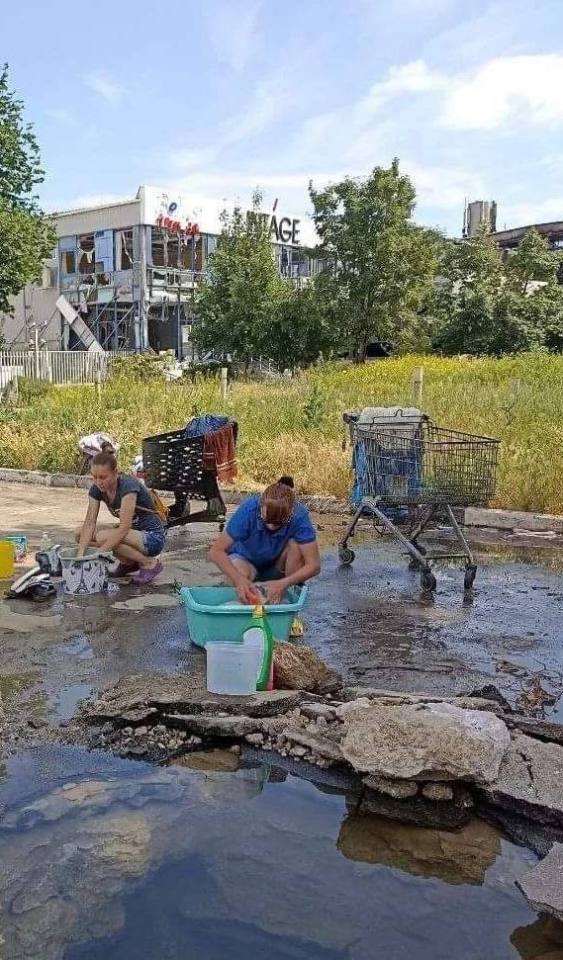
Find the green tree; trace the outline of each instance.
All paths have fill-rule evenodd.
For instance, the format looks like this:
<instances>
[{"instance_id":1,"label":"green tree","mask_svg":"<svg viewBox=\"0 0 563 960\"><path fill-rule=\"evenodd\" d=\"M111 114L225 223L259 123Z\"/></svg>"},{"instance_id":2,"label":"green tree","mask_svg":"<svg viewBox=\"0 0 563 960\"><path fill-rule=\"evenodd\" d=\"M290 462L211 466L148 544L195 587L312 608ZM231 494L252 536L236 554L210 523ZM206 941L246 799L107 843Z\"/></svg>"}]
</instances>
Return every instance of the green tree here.
<instances>
[{"instance_id":1,"label":"green tree","mask_svg":"<svg viewBox=\"0 0 563 960\"><path fill-rule=\"evenodd\" d=\"M563 287L559 281L563 255L550 249L548 242L536 229L530 229L516 250L507 260L505 268L505 284L502 291L501 303L512 320L512 326L515 331L516 349L528 349L546 347L551 350L563 350Z\"/></svg>"},{"instance_id":2,"label":"green tree","mask_svg":"<svg viewBox=\"0 0 563 960\"><path fill-rule=\"evenodd\" d=\"M477 236L466 241L450 241L445 243L433 300L433 311L437 319L437 329L435 335L435 345L447 353L460 353L477 354L490 352L492 331L495 323L495 313L502 281L502 270L497 243L484 231Z\"/></svg>"},{"instance_id":3,"label":"green tree","mask_svg":"<svg viewBox=\"0 0 563 960\"><path fill-rule=\"evenodd\" d=\"M356 361L363 362L368 344L373 341L382 341L395 350L418 324L418 311L430 290L436 265L439 239L436 233L416 226L412 221L416 193L410 178L399 173L399 160L394 160L390 168L376 167L366 179L348 178L319 192L310 185L309 191L314 210L314 220L320 240L318 251L330 263L325 280L325 294L331 287L331 298L336 310L342 346L349 346Z\"/></svg>"},{"instance_id":4,"label":"green tree","mask_svg":"<svg viewBox=\"0 0 563 960\"><path fill-rule=\"evenodd\" d=\"M307 286L302 289L293 286L287 281L284 295L269 316L267 335L268 356L282 369L308 365L315 362L320 358L330 356L337 344L337 333L333 312L323 296L323 292L314 285Z\"/></svg>"},{"instance_id":5,"label":"green tree","mask_svg":"<svg viewBox=\"0 0 563 960\"><path fill-rule=\"evenodd\" d=\"M287 297L287 287L280 277L274 260L267 219L259 214L261 194L254 194L253 209L247 216L239 206L230 214L222 213L222 229L215 253L211 256L209 266L209 280L200 291L197 304L197 316L194 328L194 340L200 348L228 353L245 362L259 355L270 356L268 335L274 314Z\"/></svg>"},{"instance_id":6,"label":"green tree","mask_svg":"<svg viewBox=\"0 0 563 960\"><path fill-rule=\"evenodd\" d=\"M563 289L557 280L562 256L551 251L545 239L534 230L529 230L516 251L504 262L494 238L484 231L470 240L450 242L445 249L434 299L435 312L439 320L434 344L447 353L485 354L498 355L542 348L560 349L563 344Z\"/></svg>"},{"instance_id":7,"label":"green tree","mask_svg":"<svg viewBox=\"0 0 563 960\"><path fill-rule=\"evenodd\" d=\"M39 149L31 126L23 121L23 103L8 86L8 68L5 64L0 74L0 311L8 312L10 308L10 298L18 293L26 283L33 282L39 278L44 260L51 254L55 240L54 232L45 219L38 205L35 189L45 178L40 165Z\"/></svg>"}]
</instances>

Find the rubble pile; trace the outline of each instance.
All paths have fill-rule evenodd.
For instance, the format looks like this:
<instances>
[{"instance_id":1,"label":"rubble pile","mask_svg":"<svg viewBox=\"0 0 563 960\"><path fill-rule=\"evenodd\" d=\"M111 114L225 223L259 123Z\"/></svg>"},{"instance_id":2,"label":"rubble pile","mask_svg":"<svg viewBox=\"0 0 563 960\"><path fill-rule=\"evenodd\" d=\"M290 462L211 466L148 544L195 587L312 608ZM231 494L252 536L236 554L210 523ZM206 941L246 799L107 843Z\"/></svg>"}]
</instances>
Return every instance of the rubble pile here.
<instances>
[{"instance_id":1,"label":"rubble pile","mask_svg":"<svg viewBox=\"0 0 563 960\"><path fill-rule=\"evenodd\" d=\"M552 726L506 711L497 698L487 699L486 691L450 698L367 688L344 688L328 668L320 669L314 658L301 657L299 672L295 669L297 647L283 653L278 678L292 662L293 677L311 689L278 689L245 697L212 696L191 677L144 675L124 678L98 700L83 706L80 727L87 730L89 745L114 750L119 756L167 762L220 744L228 749L274 752L288 769L299 763L310 779L323 777L327 786L347 780L346 792L353 814L375 814L405 823L434 828L459 829L467 827L474 813L498 825L517 842L525 842L545 857L554 842L563 841L563 744L558 726L555 741L551 739ZM542 872L521 887L533 902L541 902L537 888ZM560 917L561 898L558 890L551 913ZM548 896L541 901L549 912Z\"/></svg>"}]
</instances>

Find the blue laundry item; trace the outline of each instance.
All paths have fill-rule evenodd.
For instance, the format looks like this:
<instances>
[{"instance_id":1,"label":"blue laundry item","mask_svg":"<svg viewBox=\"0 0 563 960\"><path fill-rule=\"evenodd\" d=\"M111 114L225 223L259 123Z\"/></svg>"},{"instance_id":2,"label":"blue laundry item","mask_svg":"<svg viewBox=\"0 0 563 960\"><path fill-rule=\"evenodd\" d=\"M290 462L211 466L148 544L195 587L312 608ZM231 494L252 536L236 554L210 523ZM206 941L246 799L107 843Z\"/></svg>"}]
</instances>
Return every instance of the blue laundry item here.
<instances>
[{"instance_id":1,"label":"blue laundry item","mask_svg":"<svg viewBox=\"0 0 563 960\"><path fill-rule=\"evenodd\" d=\"M215 432L229 422L228 416L208 414L193 418L188 424L185 429L185 437L194 437L203 436L207 434Z\"/></svg>"},{"instance_id":2,"label":"blue laundry item","mask_svg":"<svg viewBox=\"0 0 563 960\"><path fill-rule=\"evenodd\" d=\"M385 500L394 500L398 502L397 506L379 504L379 509L392 520L401 521L408 512L400 507L402 497L406 500L416 499L421 489L421 453L418 445L413 443L408 453L404 448L374 447L371 443L366 454L366 445L361 441L357 441L353 454L354 481L351 493L352 504L358 508L363 497L379 497ZM406 478L406 483L398 484L395 478Z\"/></svg>"}]
</instances>

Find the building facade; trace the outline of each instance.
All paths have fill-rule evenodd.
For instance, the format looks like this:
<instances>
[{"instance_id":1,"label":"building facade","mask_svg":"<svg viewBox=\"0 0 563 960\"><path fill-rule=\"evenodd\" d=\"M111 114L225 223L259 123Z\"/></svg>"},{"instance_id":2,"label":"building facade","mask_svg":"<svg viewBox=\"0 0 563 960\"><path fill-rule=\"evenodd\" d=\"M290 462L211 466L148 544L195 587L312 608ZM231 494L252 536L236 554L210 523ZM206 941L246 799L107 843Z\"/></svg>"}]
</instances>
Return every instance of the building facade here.
<instances>
[{"instance_id":1,"label":"building facade","mask_svg":"<svg viewBox=\"0 0 563 960\"><path fill-rule=\"evenodd\" d=\"M189 355L191 326L195 310L196 287L206 279L210 254L214 252L221 229L220 212L224 204L195 209L187 195L142 185L134 198L122 202L56 213L53 217L57 235L57 246L51 262L45 265L41 282L25 288L15 299L13 315L2 318L2 337L9 346L25 348L37 329L42 343L50 349L85 349L85 338L76 331L87 329L103 350L174 349L179 356ZM281 275L291 281L305 284L319 265L305 251L316 243L311 223L273 212L266 215L275 258ZM72 324L73 313L84 322Z\"/></svg>"},{"instance_id":2,"label":"building facade","mask_svg":"<svg viewBox=\"0 0 563 960\"><path fill-rule=\"evenodd\" d=\"M514 228L495 232L491 234L503 252L508 252L517 248L524 237L530 230L534 229L541 235L546 238L552 250L560 251L563 247L563 221L556 221L544 223L534 224L523 227Z\"/></svg>"}]
</instances>

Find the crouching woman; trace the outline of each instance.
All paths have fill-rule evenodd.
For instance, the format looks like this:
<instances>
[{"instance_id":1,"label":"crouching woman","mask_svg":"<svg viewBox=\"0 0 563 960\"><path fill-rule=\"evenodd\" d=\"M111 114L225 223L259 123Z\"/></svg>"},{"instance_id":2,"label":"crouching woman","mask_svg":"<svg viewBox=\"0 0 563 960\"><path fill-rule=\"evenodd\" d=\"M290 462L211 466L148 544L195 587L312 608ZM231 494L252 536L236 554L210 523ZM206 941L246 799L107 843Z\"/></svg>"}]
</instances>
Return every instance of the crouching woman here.
<instances>
[{"instance_id":1,"label":"crouching woman","mask_svg":"<svg viewBox=\"0 0 563 960\"><path fill-rule=\"evenodd\" d=\"M230 520L225 531L216 539L209 552L209 558L217 566L236 589L239 600L246 605L257 601L256 583L263 584L266 602L270 604L280 603L287 589L293 585L301 584L318 574L321 566L316 532L306 507L296 499L291 477L282 477L280 481L267 488L262 495L251 496L241 504Z\"/></svg>"},{"instance_id":2,"label":"crouching woman","mask_svg":"<svg viewBox=\"0 0 563 960\"><path fill-rule=\"evenodd\" d=\"M101 550L112 551L121 563L114 575L124 576L137 572L132 579L137 585L146 585L152 582L164 568L159 558L164 548L166 536L164 523L156 510L151 492L139 481L133 477L119 472L114 454L107 451L95 455L91 462L92 485L89 490L88 509L82 526L77 532L78 554L82 555L88 546L94 546ZM104 529L98 526L98 516L101 503L105 504L112 515L119 519L119 525Z\"/></svg>"}]
</instances>

